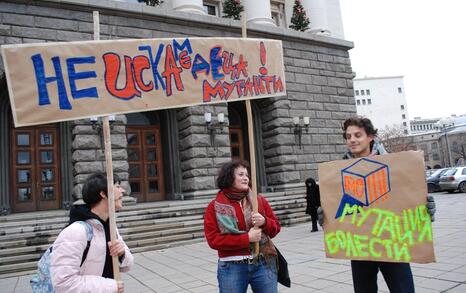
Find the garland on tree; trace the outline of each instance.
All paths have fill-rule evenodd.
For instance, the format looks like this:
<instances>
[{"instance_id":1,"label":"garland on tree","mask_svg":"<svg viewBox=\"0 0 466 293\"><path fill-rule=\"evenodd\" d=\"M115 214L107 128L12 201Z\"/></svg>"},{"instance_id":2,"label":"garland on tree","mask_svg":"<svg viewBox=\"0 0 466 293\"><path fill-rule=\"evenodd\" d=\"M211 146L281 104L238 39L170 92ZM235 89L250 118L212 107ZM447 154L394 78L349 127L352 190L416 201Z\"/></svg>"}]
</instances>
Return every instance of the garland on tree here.
<instances>
[{"instance_id":1,"label":"garland on tree","mask_svg":"<svg viewBox=\"0 0 466 293\"><path fill-rule=\"evenodd\" d=\"M291 20L292 25L288 26L292 29L299 31L305 31L310 28L309 27L310 21L303 6L302 5L300 0L295 0L293 8L293 14Z\"/></svg>"},{"instance_id":2,"label":"garland on tree","mask_svg":"<svg viewBox=\"0 0 466 293\"><path fill-rule=\"evenodd\" d=\"M162 4L163 2L163 0L138 0L139 3L146 3L146 5L153 6L158 6Z\"/></svg>"},{"instance_id":3,"label":"garland on tree","mask_svg":"<svg viewBox=\"0 0 466 293\"><path fill-rule=\"evenodd\" d=\"M244 9L245 8L241 5L240 0L227 0L223 1L223 17L226 18L232 18L236 20L240 20L240 14Z\"/></svg>"}]
</instances>

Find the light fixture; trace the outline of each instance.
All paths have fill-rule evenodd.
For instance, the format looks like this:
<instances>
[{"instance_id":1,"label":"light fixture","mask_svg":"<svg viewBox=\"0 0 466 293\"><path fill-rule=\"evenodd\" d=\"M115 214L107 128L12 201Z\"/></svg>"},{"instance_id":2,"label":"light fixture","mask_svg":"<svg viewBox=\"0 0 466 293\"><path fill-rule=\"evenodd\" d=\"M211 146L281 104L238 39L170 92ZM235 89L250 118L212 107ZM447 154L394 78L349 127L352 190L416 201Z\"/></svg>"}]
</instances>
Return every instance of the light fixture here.
<instances>
[{"instance_id":1,"label":"light fixture","mask_svg":"<svg viewBox=\"0 0 466 293\"><path fill-rule=\"evenodd\" d=\"M308 128L310 124L310 117L303 117L303 124L302 126L300 122L301 118L297 116L292 118L293 126L292 126L294 129L294 133L298 140L298 144L301 149L302 147L302 136L303 128L305 129L306 133L308 132Z\"/></svg>"},{"instance_id":2,"label":"light fixture","mask_svg":"<svg viewBox=\"0 0 466 293\"><path fill-rule=\"evenodd\" d=\"M224 113L218 113L217 117L218 121L218 123L224 124L223 123L225 122L225 118Z\"/></svg>"},{"instance_id":3,"label":"light fixture","mask_svg":"<svg viewBox=\"0 0 466 293\"><path fill-rule=\"evenodd\" d=\"M211 122L212 116L210 112L206 112L205 114L204 112L204 117L206 124L210 124Z\"/></svg>"},{"instance_id":4,"label":"light fixture","mask_svg":"<svg viewBox=\"0 0 466 293\"><path fill-rule=\"evenodd\" d=\"M97 132L97 133L100 137L101 143L102 146L103 144L102 131L103 129L102 120L97 117L94 116L89 118L92 125L92 129ZM112 130L114 125L113 125L116 120L116 119L115 115L110 115L108 116L109 120L109 124L110 130Z\"/></svg>"},{"instance_id":5,"label":"light fixture","mask_svg":"<svg viewBox=\"0 0 466 293\"><path fill-rule=\"evenodd\" d=\"M303 117L304 126L307 127L309 126L310 122L310 117Z\"/></svg>"},{"instance_id":6,"label":"light fixture","mask_svg":"<svg viewBox=\"0 0 466 293\"><path fill-rule=\"evenodd\" d=\"M222 134L225 121L225 117L224 113L218 113L217 116L217 122L215 125L212 121L212 113L208 112L204 112L204 118L207 128L209 131L211 143L211 146L213 146L217 149L217 146L215 142L215 138L217 131L218 129L220 134L221 132Z\"/></svg>"}]
</instances>

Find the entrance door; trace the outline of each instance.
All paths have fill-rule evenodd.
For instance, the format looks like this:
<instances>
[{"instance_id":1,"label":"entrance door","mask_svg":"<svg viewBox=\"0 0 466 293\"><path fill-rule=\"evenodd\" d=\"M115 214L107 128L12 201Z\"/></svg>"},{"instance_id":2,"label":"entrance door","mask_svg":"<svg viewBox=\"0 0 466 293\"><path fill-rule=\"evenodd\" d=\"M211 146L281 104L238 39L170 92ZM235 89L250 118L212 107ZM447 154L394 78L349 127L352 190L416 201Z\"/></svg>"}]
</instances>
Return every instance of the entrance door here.
<instances>
[{"instance_id":1,"label":"entrance door","mask_svg":"<svg viewBox=\"0 0 466 293\"><path fill-rule=\"evenodd\" d=\"M239 159L249 161L249 144L247 126L247 116L245 107L244 103L228 103L229 127L229 133L230 141L231 155L232 159Z\"/></svg>"},{"instance_id":2,"label":"entrance door","mask_svg":"<svg viewBox=\"0 0 466 293\"><path fill-rule=\"evenodd\" d=\"M60 208L60 190L59 149L58 126L40 126L42 127L12 129L11 150L12 191L13 191L12 202L13 212L37 211L56 209Z\"/></svg>"},{"instance_id":3,"label":"entrance door","mask_svg":"<svg viewBox=\"0 0 466 293\"><path fill-rule=\"evenodd\" d=\"M239 127L232 126L230 127L229 128L230 144L231 152L231 158L233 159L237 159L244 160L244 152L243 137L243 133L241 128Z\"/></svg>"},{"instance_id":4,"label":"entrance door","mask_svg":"<svg viewBox=\"0 0 466 293\"><path fill-rule=\"evenodd\" d=\"M161 146L160 127L158 126L128 126L127 130L129 173L129 181L131 188L131 195L137 197L139 202L164 200L165 196L163 174L163 163L161 153Z\"/></svg>"}]
</instances>

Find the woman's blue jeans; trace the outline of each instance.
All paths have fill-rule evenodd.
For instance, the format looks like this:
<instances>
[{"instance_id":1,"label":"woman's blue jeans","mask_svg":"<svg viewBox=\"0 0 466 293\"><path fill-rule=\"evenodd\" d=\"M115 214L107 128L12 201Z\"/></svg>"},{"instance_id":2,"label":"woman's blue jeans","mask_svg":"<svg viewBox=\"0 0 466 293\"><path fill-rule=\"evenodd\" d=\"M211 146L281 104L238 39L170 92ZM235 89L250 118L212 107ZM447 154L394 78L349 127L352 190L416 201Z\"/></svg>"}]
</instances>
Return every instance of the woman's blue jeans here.
<instances>
[{"instance_id":1,"label":"woman's blue jeans","mask_svg":"<svg viewBox=\"0 0 466 293\"><path fill-rule=\"evenodd\" d=\"M278 293L277 284L276 262L272 261L268 264L263 260L260 260L256 263L251 264L245 263L239 263L225 262L218 260L217 280L218 279L220 293L243 293L247 292L248 285L250 284L253 292L256 293Z\"/></svg>"}]
</instances>

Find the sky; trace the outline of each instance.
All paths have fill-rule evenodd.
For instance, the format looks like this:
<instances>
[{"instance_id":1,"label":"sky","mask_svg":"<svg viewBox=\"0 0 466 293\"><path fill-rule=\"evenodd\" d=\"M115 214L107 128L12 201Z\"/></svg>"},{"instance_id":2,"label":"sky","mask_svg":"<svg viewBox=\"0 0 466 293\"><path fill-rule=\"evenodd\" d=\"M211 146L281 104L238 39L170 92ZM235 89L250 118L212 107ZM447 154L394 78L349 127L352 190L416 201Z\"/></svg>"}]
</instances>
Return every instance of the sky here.
<instances>
[{"instance_id":1,"label":"sky","mask_svg":"<svg viewBox=\"0 0 466 293\"><path fill-rule=\"evenodd\" d=\"M411 120L415 117L430 118L446 117L454 114L458 115L466 114L466 1L461 0L340 0L345 39L354 42L354 48L349 51L353 70L357 78L389 76L404 76L404 84L408 107L408 113Z\"/></svg>"}]
</instances>

